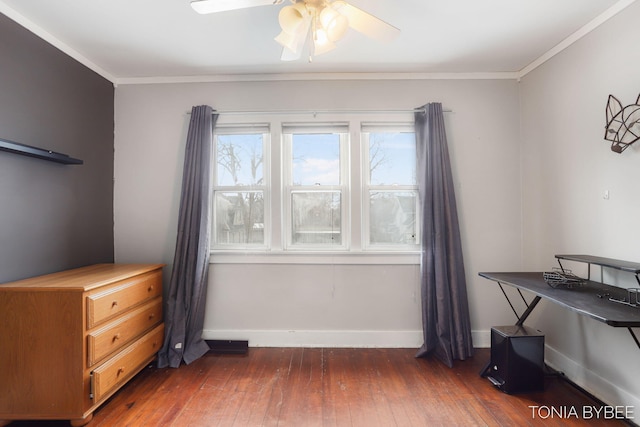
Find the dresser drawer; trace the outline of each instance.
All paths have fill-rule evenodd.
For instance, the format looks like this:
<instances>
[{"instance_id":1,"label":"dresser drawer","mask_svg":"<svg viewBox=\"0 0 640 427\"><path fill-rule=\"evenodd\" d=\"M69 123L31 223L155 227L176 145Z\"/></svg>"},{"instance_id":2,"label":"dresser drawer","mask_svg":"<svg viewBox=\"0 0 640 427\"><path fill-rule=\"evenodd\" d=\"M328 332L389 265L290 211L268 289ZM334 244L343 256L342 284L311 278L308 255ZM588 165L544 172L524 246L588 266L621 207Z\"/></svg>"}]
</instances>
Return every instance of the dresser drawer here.
<instances>
[{"instance_id":1,"label":"dresser drawer","mask_svg":"<svg viewBox=\"0 0 640 427\"><path fill-rule=\"evenodd\" d=\"M88 334L87 341L88 366L91 366L103 359L106 356L118 350L137 337L157 324L162 321L162 301L160 297L155 299L115 320L101 328Z\"/></svg>"},{"instance_id":2,"label":"dresser drawer","mask_svg":"<svg viewBox=\"0 0 640 427\"><path fill-rule=\"evenodd\" d=\"M92 294L87 297L87 328L90 329L99 324L145 301L162 294L162 280L160 271L156 271L138 276L118 284L104 291Z\"/></svg>"},{"instance_id":3,"label":"dresser drawer","mask_svg":"<svg viewBox=\"0 0 640 427\"><path fill-rule=\"evenodd\" d=\"M154 356L160 349L162 345L164 336L164 325L161 324L97 368L93 371L92 392L94 401L98 402L121 384L129 379L143 368L146 364L152 360Z\"/></svg>"}]
</instances>

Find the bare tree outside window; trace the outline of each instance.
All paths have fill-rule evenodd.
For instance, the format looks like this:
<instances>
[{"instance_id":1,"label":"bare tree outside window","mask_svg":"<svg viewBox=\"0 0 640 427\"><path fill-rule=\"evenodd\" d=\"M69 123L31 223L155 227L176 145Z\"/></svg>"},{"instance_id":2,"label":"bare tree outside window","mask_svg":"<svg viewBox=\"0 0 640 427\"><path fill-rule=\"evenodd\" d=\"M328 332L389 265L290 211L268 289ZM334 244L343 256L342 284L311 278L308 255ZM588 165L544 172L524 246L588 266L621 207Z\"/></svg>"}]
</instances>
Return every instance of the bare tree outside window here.
<instances>
[{"instance_id":1,"label":"bare tree outside window","mask_svg":"<svg viewBox=\"0 0 640 427\"><path fill-rule=\"evenodd\" d=\"M370 134L369 145L369 171L370 179L376 170L381 168L385 166L388 162L385 155L385 150L383 146L385 142L384 134L376 134Z\"/></svg>"},{"instance_id":2,"label":"bare tree outside window","mask_svg":"<svg viewBox=\"0 0 640 427\"><path fill-rule=\"evenodd\" d=\"M415 136L412 132L372 132L368 134L369 198L369 244L374 245L392 246L397 245L417 245L417 231L416 218L417 202Z\"/></svg>"},{"instance_id":3,"label":"bare tree outside window","mask_svg":"<svg viewBox=\"0 0 640 427\"><path fill-rule=\"evenodd\" d=\"M216 220L215 243L222 245L229 244L264 245L264 189L264 180L263 167L264 159L263 150L264 144L262 134L232 134L216 136L216 172L215 210Z\"/></svg>"},{"instance_id":4,"label":"bare tree outside window","mask_svg":"<svg viewBox=\"0 0 640 427\"><path fill-rule=\"evenodd\" d=\"M213 251L248 251L297 252L318 251L341 252L361 251L378 252L413 252L419 249L420 235L418 192L416 181L416 143L412 125L403 123L363 123L356 129L346 122L278 123L279 130L273 132L268 128L275 124L228 124L218 128L215 135L213 161L215 171L212 184L213 197L212 246ZM271 172L271 158L278 169Z\"/></svg>"}]
</instances>

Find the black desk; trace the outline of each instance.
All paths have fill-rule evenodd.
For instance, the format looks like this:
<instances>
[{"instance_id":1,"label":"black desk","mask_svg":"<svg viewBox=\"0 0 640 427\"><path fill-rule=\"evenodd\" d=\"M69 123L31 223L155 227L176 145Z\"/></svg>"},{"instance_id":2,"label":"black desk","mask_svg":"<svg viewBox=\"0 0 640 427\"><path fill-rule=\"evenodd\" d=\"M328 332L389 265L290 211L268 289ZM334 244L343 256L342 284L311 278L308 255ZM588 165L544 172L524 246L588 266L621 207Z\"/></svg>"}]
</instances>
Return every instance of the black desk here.
<instances>
[{"instance_id":1,"label":"black desk","mask_svg":"<svg viewBox=\"0 0 640 427\"><path fill-rule=\"evenodd\" d=\"M566 270L562 264L562 260L587 263L589 267L588 279L585 284L573 288L551 287L544 280L542 272L532 272L478 273L482 277L497 282L518 320L516 325L521 326L542 298L557 304L563 307L607 324L613 327L626 327L640 349L640 342L631 327L640 327L640 288L627 289L609 285L591 280L591 264L606 268L610 268L634 274L640 287L640 263L619 260L588 255L556 255L560 268ZM503 288L503 284L516 287L527 308L520 316L518 314ZM535 294L532 302L527 302L520 290L524 290Z\"/></svg>"},{"instance_id":2,"label":"black desk","mask_svg":"<svg viewBox=\"0 0 640 427\"><path fill-rule=\"evenodd\" d=\"M621 299L626 298L628 292L624 289L596 282L590 280L580 287L568 288L553 288L544 281L542 272L517 272L507 273L479 273L480 276L496 282L500 285L504 284L533 293L535 296L533 302L527 304L528 315L532 310L532 304L537 303L541 297L566 308L607 324L614 327L640 327L640 308L634 307L609 300L609 298ZM522 324L527 317L518 316L518 323Z\"/></svg>"},{"instance_id":3,"label":"black desk","mask_svg":"<svg viewBox=\"0 0 640 427\"><path fill-rule=\"evenodd\" d=\"M555 255L562 271L568 271L562 264L563 260L588 264L588 278L584 284L570 288L562 287L552 287L544 280L543 272L515 272L479 273L480 276L497 283L518 320L516 325L521 326L540 301L544 299L585 316L589 317L613 327L626 327L640 349L640 342L631 327L640 327L640 287L630 290L602 283L591 280L591 264L597 265L603 268L610 268L634 274L639 286L640 286L640 263L624 261L588 255ZM503 285L508 285L516 288L526 307L525 311L519 315L504 289ZM493 365L491 359L480 372L480 376L487 376ZM528 303L524 296L522 290L532 293L535 297Z\"/></svg>"}]
</instances>

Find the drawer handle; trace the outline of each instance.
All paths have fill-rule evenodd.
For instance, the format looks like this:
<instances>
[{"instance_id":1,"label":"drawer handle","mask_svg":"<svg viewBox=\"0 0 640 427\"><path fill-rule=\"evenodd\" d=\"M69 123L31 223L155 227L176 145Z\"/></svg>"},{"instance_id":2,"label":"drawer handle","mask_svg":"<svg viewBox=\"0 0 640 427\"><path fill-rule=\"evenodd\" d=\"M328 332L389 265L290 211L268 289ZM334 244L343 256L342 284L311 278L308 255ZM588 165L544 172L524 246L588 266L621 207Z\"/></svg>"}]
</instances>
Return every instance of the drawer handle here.
<instances>
[{"instance_id":1,"label":"drawer handle","mask_svg":"<svg viewBox=\"0 0 640 427\"><path fill-rule=\"evenodd\" d=\"M150 319L148 320L153 320L155 318L155 314L153 313L151 313L148 318Z\"/></svg>"},{"instance_id":2,"label":"drawer handle","mask_svg":"<svg viewBox=\"0 0 640 427\"><path fill-rule=\"evenodd\" d=\"M112 303L112 308L118 306L118 301L116 300L115 299Z\"/></svg>"},{"instance_id":3,"label":"drawer handle","mask_svg":"<svg viewBox=\"0 0 640 427\"><path fill-rule=\"evenodd\" d=\"M154 286L153 285L149 285L148 290L149 293L153 291L154 290Z\"/></svg>"},{"instance_id":4,"label":"drawer handle","mask_svg":"<svg viewBox=\"0 0 640 427\"><path fill-rule=\"evenodd\" d=\"M119 376L125 372L125 367L123 366L119 368L118 369L116 375Z\"/></svg>"},{"instance_id":5,"label":"drawer handle","mask_svg":"<svg viewBox=\"0 0 640 427\"><path fill-rule=\"evenodd\" d=\"M121 336L120 333L116 333L113 337L112 341L114 342L118 340L118 338L119 340Z\"/></svg>"}]
</instances>

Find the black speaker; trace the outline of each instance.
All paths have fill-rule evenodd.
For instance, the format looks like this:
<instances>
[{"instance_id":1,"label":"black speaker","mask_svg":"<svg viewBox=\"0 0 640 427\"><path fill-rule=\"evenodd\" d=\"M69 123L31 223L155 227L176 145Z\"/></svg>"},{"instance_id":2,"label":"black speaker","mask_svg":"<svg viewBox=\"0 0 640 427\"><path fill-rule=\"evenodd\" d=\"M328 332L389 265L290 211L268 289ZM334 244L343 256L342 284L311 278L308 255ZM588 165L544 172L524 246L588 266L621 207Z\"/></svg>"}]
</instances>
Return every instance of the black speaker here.
<instances>
[{"instance_id":1,"label":"black speaker","mask_svg":"<svg viewBox=\"0 0 640 427\"><path fill-rule=\"evenodd\" d=\"M539 331L526 326L517 326L499 326L491 328L491 363L488 369L487 377L496 387L509 394L536 392L544 391L544 335Z\"/></svg>"}]
</instances>

